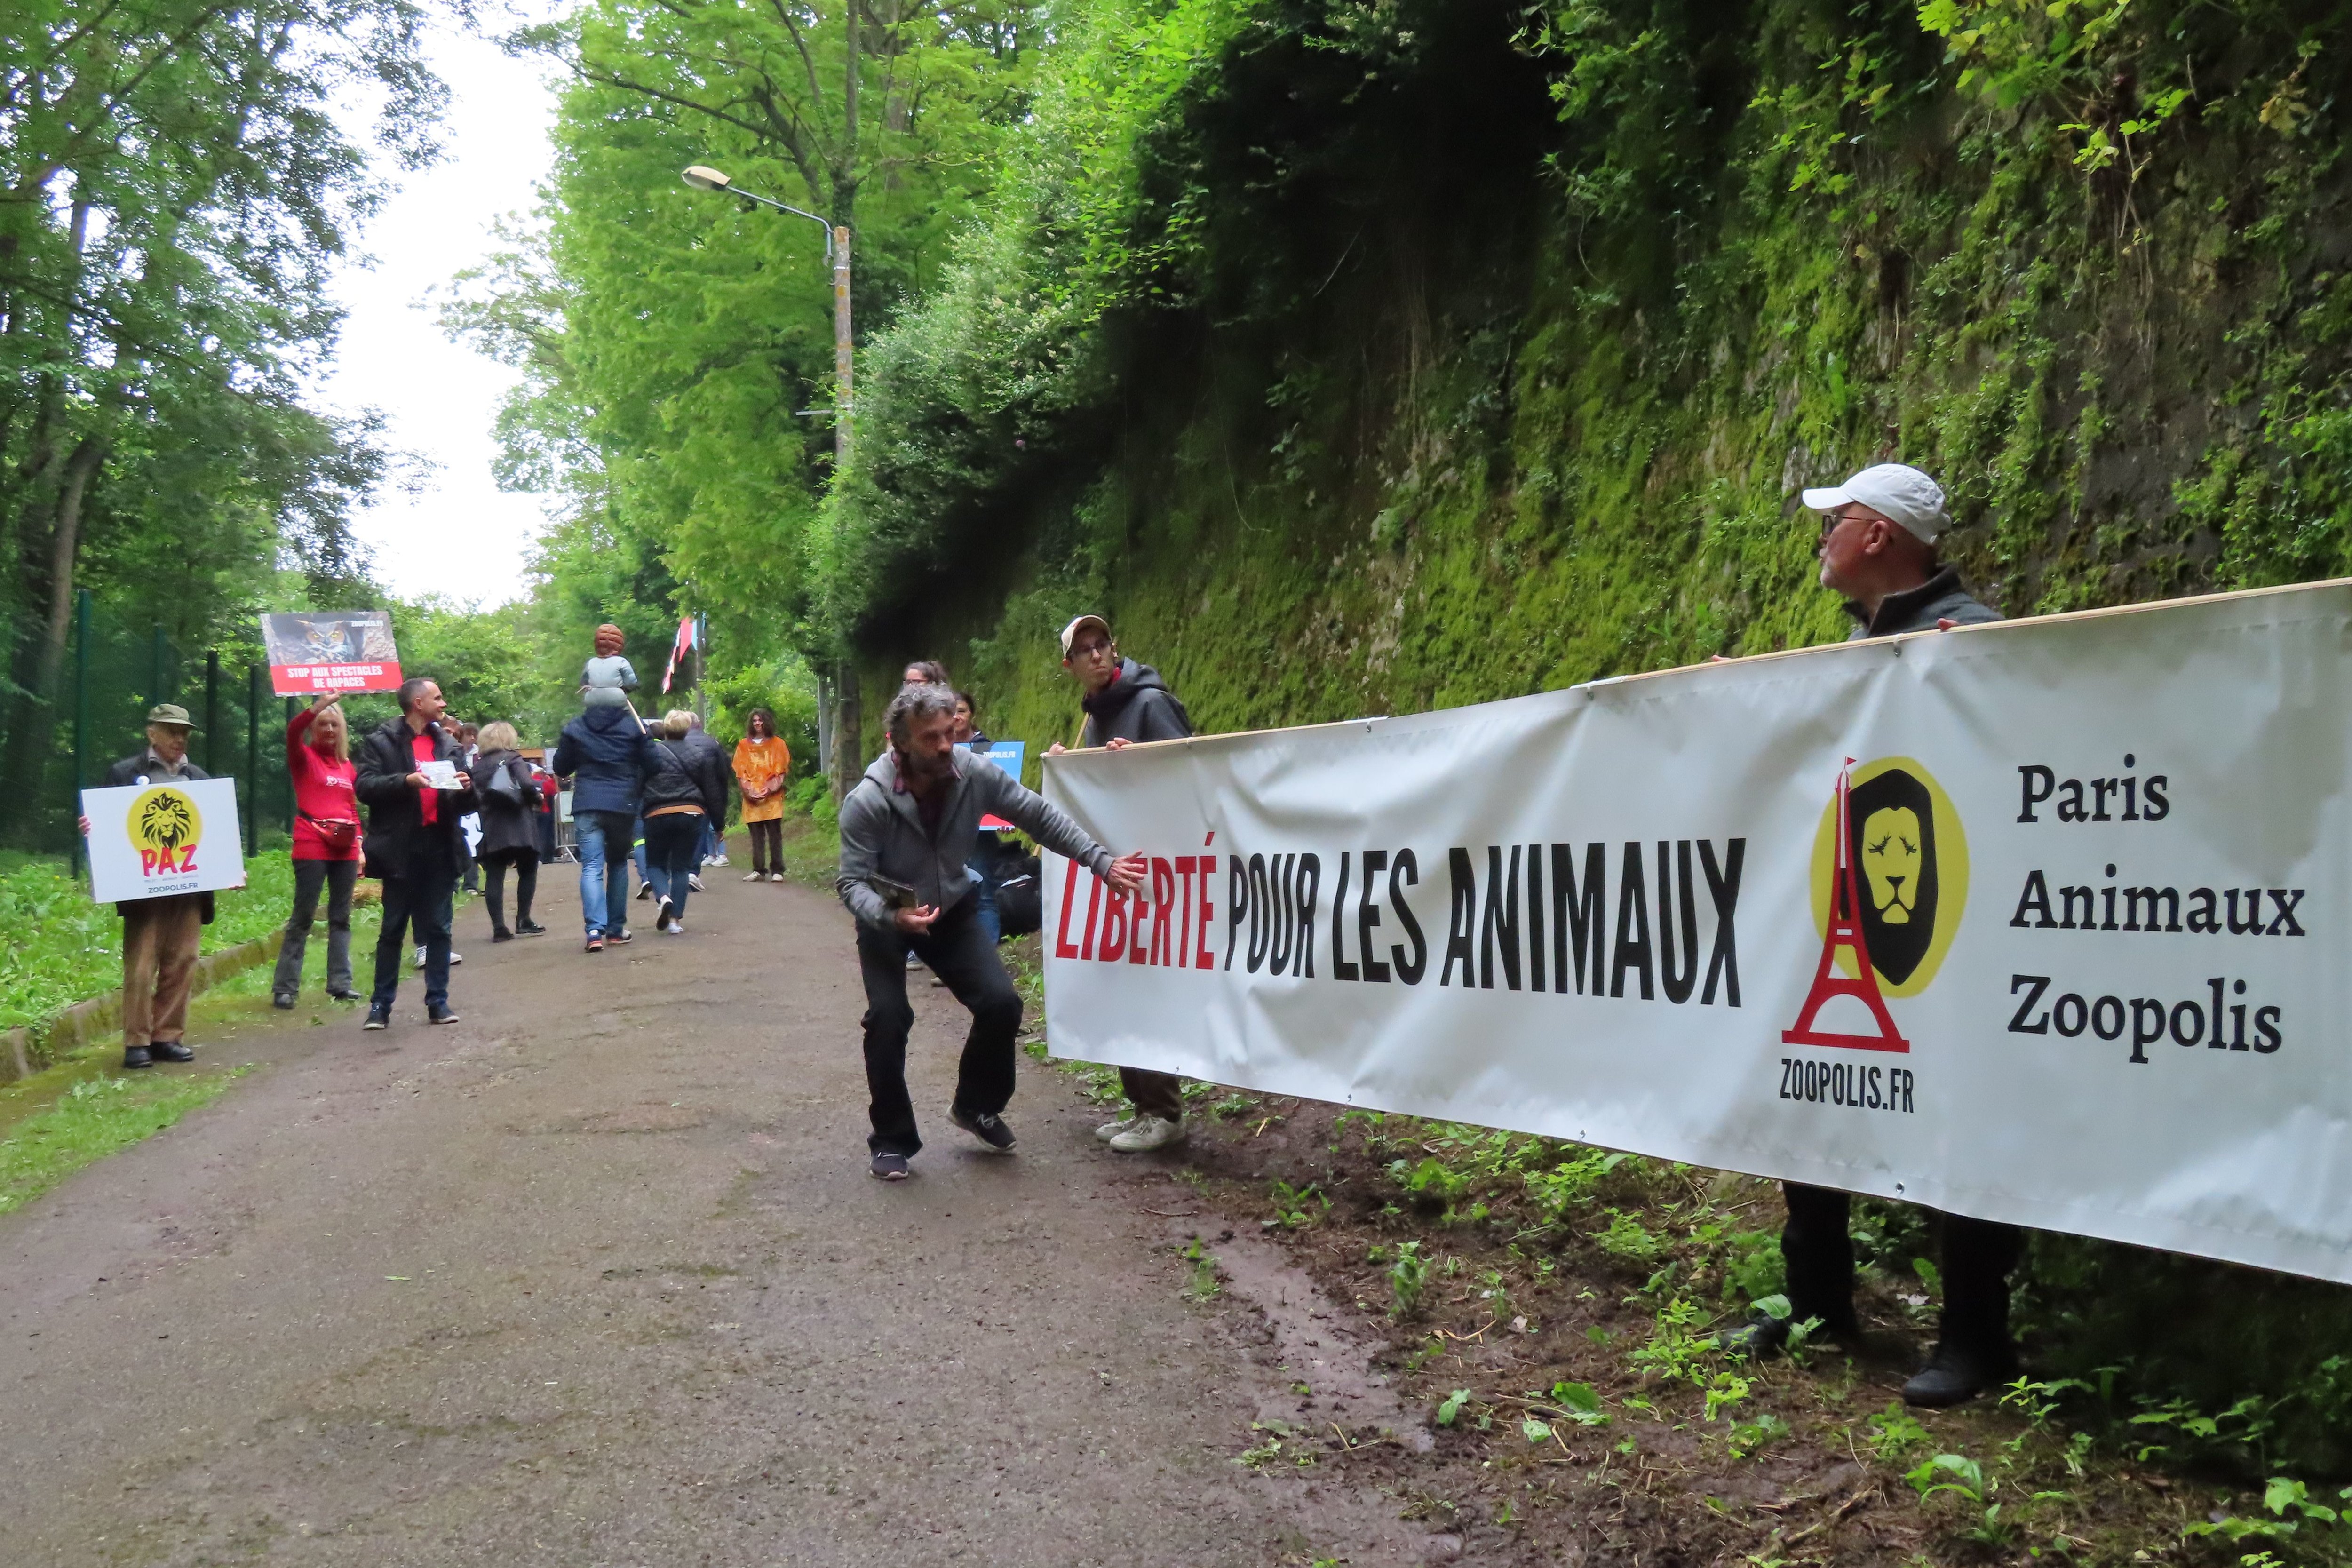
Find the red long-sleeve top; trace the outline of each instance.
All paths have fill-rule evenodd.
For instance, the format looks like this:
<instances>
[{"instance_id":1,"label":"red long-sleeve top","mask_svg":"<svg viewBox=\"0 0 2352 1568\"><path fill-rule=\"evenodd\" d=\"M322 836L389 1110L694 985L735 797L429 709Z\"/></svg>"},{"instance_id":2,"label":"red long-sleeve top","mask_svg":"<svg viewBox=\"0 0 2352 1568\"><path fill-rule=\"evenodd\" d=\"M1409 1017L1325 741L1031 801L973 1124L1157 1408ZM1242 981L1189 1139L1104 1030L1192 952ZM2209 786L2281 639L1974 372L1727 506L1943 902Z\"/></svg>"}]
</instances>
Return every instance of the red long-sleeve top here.
<instances>
[{"instance_id":1,"label":"red long-sleeve top","mask_svg":"<svg viewBox=\"0 0 2352 1568\"><path fill-rule=\"evenodd\" d=\"M286 734L287 758L298 809L293 833L291 857L297 860L353 860L361 858L360 814L355 793L356 764L349 761L339 763L305 742L305 735L319 710L305 707L289 721ZM352 823L334 844L318 824Z\"/></svg>"}]
</instances>

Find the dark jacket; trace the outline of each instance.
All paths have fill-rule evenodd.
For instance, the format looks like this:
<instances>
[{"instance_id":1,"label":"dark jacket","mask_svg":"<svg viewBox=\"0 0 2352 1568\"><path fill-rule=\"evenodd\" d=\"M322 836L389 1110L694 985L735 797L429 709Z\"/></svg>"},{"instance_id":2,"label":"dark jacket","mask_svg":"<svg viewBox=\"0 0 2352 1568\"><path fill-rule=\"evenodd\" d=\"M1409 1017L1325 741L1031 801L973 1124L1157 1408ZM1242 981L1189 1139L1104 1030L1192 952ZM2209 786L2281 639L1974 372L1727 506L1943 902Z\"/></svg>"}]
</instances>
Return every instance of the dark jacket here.
<instances>
[{"instance_id":1,"label":"dark jacket","mask_svg":"<svg viewBox=\"0 0 2352 1568\"><path fill-rule=\"evenodd\" d=\"M2003 618L1964 591L1956 567L1944 566L1923 584L1884 599L1874 616L1866 616L1860 605L1848 601L1844 608L1857 622L1847 641L1937 629L1939 621L1948 619L1958 625L1977 625L1998 621Z\"/></svg>"},{"instance_id":2,"label":"dark jacket","mask_svg":"<svg viewBox=\"0 0 2352 1568\"><path fill-rule=\"evenodd\" d=\"M454 874L464 859L461 816L478 807L471 791L438 792L436 821L428 827L422 819L421 792L405 782L418 767L406 719L394 717L369 734L358 750L355 794L368 810L363 848L365 875L371 879L403 878L442 871ZM457 763L459 746L435 722L423 731L431 741L433 760Z\"/></svg>"},{"instance_id":3,"label":"dark jacket","mask_svg":"<svg viewBox=\"0 0 2352 1568\"><path fill-rule=\"evenodd\" d=\"M1118 675L1098 692L1081 700L1086 715L1079 746L1096 748L1115 738L1141 742L1190 737L1194 732L1186 710L1156 670L1131 658L1122 658Z\"/></svg>"},{"instance_id":4,"label":"dark jacket","mask_svg":"<svg viewBox=\"0 0 2352 1568\"><path fill-rule=\"evenodd\" d=\"M143 746L138 752L111 764L105 774L104 784L108 787L132 787L149 775L148 762L151 747ZM202 923L212 924L215 912L215 894L209 890L193 895L177 895L181 897L193 897L200 900ZM191 760L184 758L177 777L187 780L205 780L211 776ZM117 903L118 915L128 914L132 903ZM163 900L137 900L134 902L155 902Z\"/></svg>"},{"instance_id":5,"label":"dark jacket","mask_svg":"<svg viewBox=\"0 0 2352 1568\"><path fill-rule=\"evenodd\" d=\"M626 707L593 707L565 724L550 767L556 775L574 780L573 811L638 815L641 780L651 766L646 755L647 739L635 717Z\"/></svg>"},{"instance_id":6,"label":"dark jacket","mask_svg":"<svg viewBox=\"0 0 2352 1568\"><path fill-rule=\"evenodd\" d=\"M642 811L650 815L660 807L688 805L699 805L714 823L723 823L727 801L727 764L714 742L697 746L697 740L708 741L699 731L693 731L675 741L659 736L649 738L646 749L647 767L641 788Z\"/></svg>"},{"instance_id":7,"label":"dark jacket","mask_svg":"<svg viewBox=\"0 0 2352 1568\"><path fill-rule=\"evenodd\" d=\"M974 850L980 817L990 813L1012 822L1046 848L1075 859L1098 876L1107 875L1114 859L1109 850L1094 842L1070 817L992 763L964 753L954 753L955 779L950 783L934 831L925 828L915 796L899 787L895 752L885 751L845 799L839 816L841 851L836 891L859 922L880 932L894 930L893 913L866 878L876 875L914 889L921 902L946 911L970 894L976 886L967 867Z\"/></svg>"},{"instance_id":8,"label":"dark jacket","mask_svg":"<svg viewBox=\"0 0 2352 1568\"><path fill-rule=\"evenodd\" d=\"M479 753L467 769L475 783L474 804L481 820L481 837L477 848L477 858L485 859L507 851L538 851L537 829L533 819L542 795L527 761L512 750ZM492 779L503 768L523 791L520 799L508 799L490 789Z\"/></svg>"},{"instance_id":9,"label":"dark jacket","mask_svg":"<svg viewBox=\"0 0 2352 1568\"><path fill-rule=\"evenodd\" d=\"M719 787L717 809L712 813L714 827L724 829L731 790L734 785L732 752L702 729L696 728L685 738L714 770Z\"/></svg>"}]
</instances>

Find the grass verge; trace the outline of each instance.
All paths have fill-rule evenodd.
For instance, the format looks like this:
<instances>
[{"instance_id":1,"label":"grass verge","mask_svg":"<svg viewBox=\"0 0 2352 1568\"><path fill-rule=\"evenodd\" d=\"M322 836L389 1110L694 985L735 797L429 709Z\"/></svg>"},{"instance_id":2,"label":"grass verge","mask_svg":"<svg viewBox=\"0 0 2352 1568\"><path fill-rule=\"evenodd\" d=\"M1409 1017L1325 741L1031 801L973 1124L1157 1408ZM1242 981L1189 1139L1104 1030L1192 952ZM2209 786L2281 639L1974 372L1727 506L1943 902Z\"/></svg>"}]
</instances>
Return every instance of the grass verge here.
<instances>
[{"instance_id":1,"label":"grass verge","mask_svg":"<svg viewBox=\"0 0 2352 1568\"><path fill-rule=\"evenodd\" d=\"M86 881L72 876L61 858L0 856L0 925L12 934L0 952L0 1029L45 1026L75 1004L116 989L121 982L121 926L114 905L92 901ZM246 861L247 886L217 894L215 921L205 929L201 951L209 954L266 934L285 922L290 904L294 873L282 837ZM324 951L323 908L312 939L313 950Z\"/></svg>"},{"instance_id":2,"label":"grass verge","mask_svg":"<svg viewBox=\"0 0 2352 1568\"><path fill-rule=\"evenodd\" d=\"M10 1212L46 1192L77 1170L173 1125L187 1113L216 1098L248 1069L237 1067L219 1070L159 1071L136 1079L125 1076L90 1079L70 1088L55 1104L26 1118L0 1144L0 1214Z\"/></svg>"}]
</instances>

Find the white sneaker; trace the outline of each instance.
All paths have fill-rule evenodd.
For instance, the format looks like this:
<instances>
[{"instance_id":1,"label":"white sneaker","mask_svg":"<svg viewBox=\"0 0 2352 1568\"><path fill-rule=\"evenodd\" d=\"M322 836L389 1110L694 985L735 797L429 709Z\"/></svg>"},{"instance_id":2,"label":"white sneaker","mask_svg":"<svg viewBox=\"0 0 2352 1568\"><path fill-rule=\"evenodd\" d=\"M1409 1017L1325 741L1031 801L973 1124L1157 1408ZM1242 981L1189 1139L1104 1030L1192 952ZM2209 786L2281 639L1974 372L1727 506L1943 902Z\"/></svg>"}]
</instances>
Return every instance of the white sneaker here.
<instances>
[{"instance_id":1,"label":"white sneaker","mask_svg":"<svg viewBox=\"0 0 2352 1568\"><path fill-rule=\"evenodd\" d=\"M704 862L705 867L726 867L730 863L727 855L720 854L712 857Z\"/></svg>"},{"instance_id":2,"label":"white sneaker","mask_svg":"<svg viewBox=\"0 0 2352 1568\"><path fill-rule=\"evenodd\" d=\"M698 892L706 890L698 874L689 873L688 879L689 889Z\"/></svg>"},{"instance_id":3,"label":"white sneaker","mask_svg":"<svg viewBox=\"0 0 2352 1568\"><path fill-rule=\"evenodd\" d=\"M1139 1152L1157 1151L1183 1142L1188 1135L1181 1122L1145 1115L1138 1117L1131 1127L1109 1140L1109 1146L1113 1151L1122 1152Z\"/></svg>"},{"instance_id":4,"label":"white sneaker","mask_svg":"<svg viewBox=\"0 0 2352 1568\"><path fill-rule=\"evenodd\" d=\"M766 874L758 870L745 875L741 879L747 882L760 882L765 880Z\"/></svg>"},{"instance_id":5,"label":"white sneaker","mask_svg":"<svg viewBox=\"0 0 2352 1568\"><path fill-rule=\"evenodd\" d=\"M661 928L667 934L674 936L685 935L686 929L680 921L673 919Z\"/></svg>"},{"instance_id":6,"label":"white sneaker","mask_svg":"<svg viewBox=\"0 0 2352 1568\"><path fill-rule=\"evenodd\" d=\"M1139 1117L1132 1117L1103 1124L1096 1129L1095 1135L1099 1142L1108 1143L1139 1124Z\"/></svg>"},{"instance_id":7,"label":"white sneaker","mask_svg":"<svg viewBox=\"0 0 2352 1568\"><path fill-rule=\"evenodd\" d=\"M449 963L453 967L464 962L463 955L453 949L449 955Z\"/></svg>"},{"instance_id":8,"label":"white sneaker","mask_svg":"<svg viewBox=\"0 0 2352 1568\"><path fill-rule=\"evenodd\" d=\"M424 968L426 963L426 949L421 945L415 949L413 967L420 970Z\"/></svg>"}]
</instances>

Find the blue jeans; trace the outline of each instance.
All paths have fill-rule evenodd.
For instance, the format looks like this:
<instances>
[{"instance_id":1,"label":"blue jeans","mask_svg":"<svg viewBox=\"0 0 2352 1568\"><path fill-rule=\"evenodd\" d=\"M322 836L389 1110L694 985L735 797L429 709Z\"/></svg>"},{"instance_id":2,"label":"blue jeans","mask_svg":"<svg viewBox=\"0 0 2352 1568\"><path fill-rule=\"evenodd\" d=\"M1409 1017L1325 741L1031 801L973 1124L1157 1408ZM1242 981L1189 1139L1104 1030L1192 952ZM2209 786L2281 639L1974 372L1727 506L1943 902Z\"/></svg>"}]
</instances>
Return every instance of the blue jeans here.
<instances>
[{"instance_id":1,"label":"blue jeans","mask_svg":"<svg viewBox=\"0 0 2352 1568\"><path fill-rule=\"evenodd\" d=\"M586 933L616 933L625 928L629 895L628 878L623 867L636 821L633 813L583 812L575 814L574 829L581 867L581 900Z\"/></svg>"},{"instance_id":2,"label":"blue jeans","mask_svg":"<svg viewBox=\"0 0 2352 1568\"><path fill-rule=\"evenodd\" d=\"M975 914L982 931L992 946L1001 944L1002 939L999 915L996 906L994 889L987 873L986 863L976 854L967 868L976 884L972 896L976 906Z\"/></svg>"},{"instance_id":3,"label":"blue jeans","mask_svg":"<svg viewBox=\"0 0 2352 1568\"><path fill-rule=\"evenodd\" d=\"M654 816L646 820L646 842L650 874L656 897L671 903L673 917L681 921L691 889L687 879L696 868L706 817L677 814Z\"/></svg>"}]
</instances>

